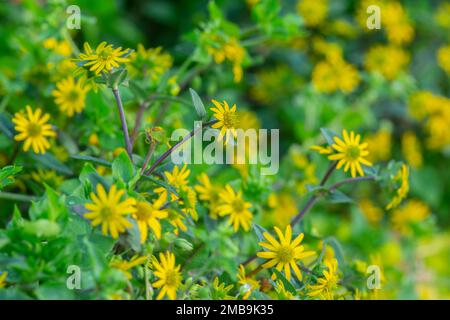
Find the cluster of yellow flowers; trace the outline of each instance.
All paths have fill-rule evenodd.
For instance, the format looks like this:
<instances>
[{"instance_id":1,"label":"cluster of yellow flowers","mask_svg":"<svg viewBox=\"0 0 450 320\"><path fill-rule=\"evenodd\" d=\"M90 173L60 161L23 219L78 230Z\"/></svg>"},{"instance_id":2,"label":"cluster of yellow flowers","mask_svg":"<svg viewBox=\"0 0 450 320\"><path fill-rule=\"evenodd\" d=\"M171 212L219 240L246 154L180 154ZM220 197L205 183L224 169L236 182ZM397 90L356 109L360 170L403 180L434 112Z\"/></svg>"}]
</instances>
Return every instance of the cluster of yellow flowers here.
<instances>
[{"instance_id":1,"label":"cluster of yellow flowers","mask_svg":"<svg viewBox=\"0 0 450 320\"><path fill-rule=\"evenodd\" d=\"M217 36L213 37L214 41L218 43L218 46L208 46L207 49L208 53L212 55L215 63L220 64L225 61L229 61L232 65L232 69L234 77L234 82L241 82L243 75L242 64L244 60L246 53L244 48L242 47L237 38L233 37L229 37L228 39L222 39Z\"/></svg>"},{"instance_id":2,"label":"cluster of yellow flowers","mask_svg":"<svg viewBox=\"0 0 450 320\"><path fill-rule=\"evenodd\" d=\"M411 116L422 123L427 136L426 142L428 147L433 150L442 150L450 144L450 99L442 96L439 96L427 91L418 91L411 95L409 100L408 109Z\"/></svg>"},{"instance_id":3,"label":"cluster of yellow flowers","mask_svg":"<svg viewBox=\"0 0 450 320\"><path fill-rule=\"evenodd\" d=\"M378 72L383 75L386 79L391 80L395 79L399 74L406 67L409 62L409 56L407 52L401 48L391 45L376 45L370 49L366 55L365 60L365 68L369 71L374 72Z\"/></svg>"},{"instance_id":4,"label":"cluster of yellow flowers","mask_svg":"<svg viewBox=\"0 0 450 320\"><path fill-rule=\"evenodd\" d=\"M328 0L300 0L297 4L297 10L304 20L305 24L309 27L315 27L321 24L326 20L328 12Z\"/></svg>"}]
</instances>

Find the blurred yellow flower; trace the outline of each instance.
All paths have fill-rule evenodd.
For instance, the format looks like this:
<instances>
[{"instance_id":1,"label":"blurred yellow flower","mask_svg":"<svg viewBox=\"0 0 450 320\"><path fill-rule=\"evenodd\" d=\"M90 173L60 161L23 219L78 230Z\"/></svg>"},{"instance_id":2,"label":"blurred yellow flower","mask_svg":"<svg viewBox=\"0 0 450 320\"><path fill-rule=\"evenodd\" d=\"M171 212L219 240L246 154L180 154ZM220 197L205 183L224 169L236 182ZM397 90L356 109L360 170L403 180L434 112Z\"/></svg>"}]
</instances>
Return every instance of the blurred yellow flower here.
<instances>
[{"instance_id":1,"label":"blurred yellow flower","mask_svg":"<svg viewBox=\"0 0 450 320\"><path fill-rule=\"evenodd\" d=\"M379 207L375 206L373 202L369 199L361 199L358 204L361 211L366 218L369 223L374 224L374 225L379 223L382 219L384 214L383 210Z\"/></svg>"},{"instance_id":2,"label":"blurred yellow flower","mask_svg":"<svg viewBox=\"0 0 450 320\"><path fill-rule=\"evenodd\" d=\"M315 255L315 251L305 251L304 247L301 243L304 237L303 233L300 234L292 241L292 230L290 225L288 225L285 230L285 234L284 235L278 227L273 227L278 236L279 242L271 235L267 232L263 233L264 238L269 242L259 242L259 245L269 250L257 252L257 256L261 258L268 259L269 261L263 264L263 268L270 268L274 267L281 272L284 270L285 276L289 281L291 278L291 267L299 281L302 281L302 275L297 265L297 261L304 259L311 256ZM272 278L276 278L275 273Z\"/></svg>"},{"instance_id":3,"label":"blurred yellow flower","mask_svg":"<svg viewBox=\"0 0 450 320\"><path fill-rule=\"evenodd\" d=\"M232 64L233 76L236 83L241 81L243 76L242 64L244 60L246 52L244 48L240 44L238 40L234 37L230 37L227 41L219 41L220 45L219 47L208 46L207 49L208 53L212 55L214 59L215 63L220 64L227 60ZM217 37L213 37L214 40L217 40Z\"/></svg>"},{"instance_id":4,"label":"blurred yellow flower","mask_svg":"<svg viewBox=\"0 0 450 320\"><path fill-rule=\"evenodd\" d=\"M45 40L44 40L43 44L44 48L53 50L56 53L64 57L69 57L72 53L72 48L69 42L65 40L59 41L57 39L53 38L49 38Z\"/></svg>"},{"instance_id":5,"label":"blurred yellow flower","mask_svg":"<svg viewBox=\"0 0 450 320\"><path fill-rule=\"evenodd\" d=\"M2 272L0 275L0 289L5 287L6 285L6 281L8 274L8 272Z\"/></svg>"},{"instance_id":6,"label":"blurred yellow flower","mask_svg":"<svg viewBox=\"0 0 450 320\"><path fill-rule=\"evenodd\" d=\"M42 110L38 107L35 112L27 104L26 109L26 114L22 111L15 114L12 121L15 125L14 129L19 133L13 138L17 141L24 141L23 150L28 151L31 147L34 153L38 154L40 153L44 154L46 150L50 148L50 144L47 138L57 136L51 125L47 123L50 117L49 114L42 115Z\"/></svg>"},{"instance_id":7,"label":"blurred yellow flower","mask_svg":"<svg viewBox=\"0 0 450 320\"><path fill-rule=\"evenodd\" d=\"M439 66L449 75L450 75L450 45L447 45L440 48L439 49L437 53L437 57Z\"/></svg>"},{"instance_id":8,"label":"blurred yellow flower","mask_svg":"<svg viewBox=\"0 0 450 320\"><path fill-rule=\"evenodd\" d=\"M393 181L396 185L400 185L395 190L395 195L386 207L387 211L396 207L405 199L409 192L409 169L404 163L393 178Z\"/></svg>"},{"instance_id":9,"label":"blurred yellow flower","mask_svg":"<svg viewBox=\"0 0 450 320\"><path fill-rule=\"evenodd\" d=\"M319 25L324 22L327 16L328 12L328 0L299 0L297 4L297 11L303 18L306 26L311 27L315 27Z\"/></svg>"},{"instance_id":10,"label":"blurred yellow flower","mask_svg":"<svg viewBox=\"0 0 450 320\"><path fill-rule=\"evenodd\" d=\"M88 211L84 216L85 218L89 219L94 227L101 224L102 233L106 236L109 232L114 239L118 238L119 233L124 232L126 228L131 228L132 226L131 222L126 217L126 215L136 212L135 203L137 202L132 198L128 198L122 201L121 199L125 193L125 189L117 190L116 185L112 185L107 194L102 184L97 184L96 191L97 189L97 195L93 192L90 193L90 197L93 202L85 205L85 206Z\"/></svg>"},{"instance_id":11,"label":"blurred yellow flower","mask_svg":"<svg viewBox=\"0 0 450 320\"><path fill-rule=\"evenodd\" d=\"M320 92L331 93L339 90L344 93L349 93L357 87L360 81L360 77L356 68L342 59L336 59L336 61L331 61L325 60L316 64L313 70L312 77L313 86Z\"/></svg>"},{"instance_id":12,"label":"blurred yellow flower","mask_svg":"<svg viewBox=\"0 0 450 320\"><path fill-rule=\"evenodd\" d=\"M424 220L430 214L430 210L427 205L422 202L418 200L413 199L408 201L402 206L396 209L392 212L391 221L393 229L399 232L404 235L408 235L412 232L411 225L412 223L416 223Z\"/></svg>"},{"instance_id":13,"label":"blurred yellow flower","mask_svg":"<svg viewBox=\"0 0 450 320\"><path fill-rule=\"evenodd\" d=\"M409 62L409 56L406 51L400 48L390 45L386 46L380 45L376 45L369 50L365 57L365 68L369 71L374 72L378 72L383 75L386 79L391 80L395 79L401 71L405 69L405 68Z\"/></svg>"},{"instance_id":14,"label":"blurred yellow flower","mask_svg":"<svg viewBox=\"0 0 450 320\"><path fill-rule=\"evenodd\" d=\"M365 140L367 142L368 146L369 155L367 156L368 160L372 162L383 161L389 160L391 155L391 143L392 145L391 133L388 129L384 128L380 128L378 131L366 137Z\"/></svg>"},{"instance_id":15,"label":"blurred yellow flower","mask_svg":"<svg viewBox=\"0 0 450 320\"><path fill-rule=\"evenodd\" d=\"M219 197L220 187L216 185L211 183L209 178L207 174L203 172L197 178L200 184L194 187L198 193L199 199L207 203L209 211L209 215L210 215L212 219L217 219L219 214L218 207L220 198Z\"/></svg>"},{"instance_id":16,"label":"blurred yellow flower","mask_svg":"<svg viewBox=\"0 0 450 320\"><path fill-rule=\"evenodd\" d=\"M292 218L297 212L297 206L294 198L290 194L285 192L280 193L276 194L273 193L269 195L268 202L269 207L272 209L273 220L273 224L281 228L285 228L290 222Z\"/></svg>"},{"instance_id":17,"label":"blurred yellow flower","mask_svg":"<svg viewBox=\"0 0 450 320\"><path fill-rule=\"evenodd\" d=\"M416 135L411 131L406 131L402 136L401 142L403 155L408 163L412 168L419 168L422 166L423 160L422 152L420 142Z\"/></svg>"},{"instance_id":18,"label":"blurred yellow flower","mask_svg":"<svg viewBox=\"0 0 450 320\"><path fill-rule=\"evenodd\" d=\"M136 51L130 54L130 60L127 65L131 75L136 75L142 72L144 77L148 75L153 81L156 81L172 67L173 63L173 59L171 55L163 51L162 47L152 48L146 49L142 44L138 44Z\"/></svg>"},{"instance_id":19,"label":"blurred yellow flower","mask_svg":"<svg viewBox=\"0 0 450 320\"><path fill-rule=\"evenodd\" d=\"M71 117L76 113L80 113L85 107L85 99L87 94L89 90L89 87L85 86L79 81L75 81L73 77L69 77L60 81L56 85L56 89L52 91L52 94L55 98L55 102L59 107L61 111Z\"/></svg>"},{"instance_id":20,"label":"blurred yellow flower","mask_svg":"<svg viewBox=\"0 0 450 320\"><path fill-rule=\"evenodd\" d=\"M145 256L140 256L134 255L130 260L130 261L123 260L122 258L118 257L113 258L111 262L110 261L110 266L119 270L123 272L127 279L132 279L132 275L130 271L130 269L143 264L147 261L147 257Z\"/></svg>"},{"instance_id":21,"label":"blurred yellow flower","mask_svg":"<svg viewBox=\"0 0 450 320\"><path fill-rule=\"evenodd\" d=\"M245 269L243 265L241 264L240 263L237 276L238 282L241 286L243 293L244 293L243 298L246 301L254 290L259 290L260 286L259 282L246 275Z\"/></svg>"},{"instance_id":22,"label":"blurred yellow flower","mask_svg":"<svg viewBox=\"0 0 450 320\"><path fill-rule=\"evenodd\" d=\"M245 201L242 197L242 192L240 191L236 193L230 185L226 185L224 189L219 193L219 195L221 202L217 210L218 210L220 216L225 216L229 215L228 223L233 226L234 231L237 232L241 226L245 231L249 231L253 217L253 216L249 209L252 207L251 203Z\"/></svg>"},{"instance_id":23,"label":"blurred yellow flower","mask_svg":"<svg viewBox=\"0 0 450 320\"><path fill-rule=\"evenodd\" d=\"M164 253L159 253L159 261L153 256L152 262L152 266L154 270L154 275L159 279L153 283L153 287L157 288L161 288L159 293L156 300L161 300L166 294L169 299L174 300L176 299L176 292L178 288L181 284L182 278L180 270L181 269L180 264L176 266L175 261L175 257L173 253L167 251Z\"/></svg>"},{"instance_id":24,"label":"blurred yellow flower","mask_svg":"<svg viewBox=\"0 0 450 320\"><path fill-rule=\"evenodd\" d=\"M442 2L436 9L435 16L435 18L439 26L443 28L450 29L450 3L446 2Z\"/></svg>"},{"instance_id":25,"label":"blurred yellow flower","mask_svg":"<svg viewBox=\"0 0 450 320\"><path fill-rule=\"evenodd\" d=\"M174 234L177 235L179 234L179 230L180 230L184 232L188 229L184 223L185 217L180 213L178 211L173 209L169 209L167 218L169 222L174 228Z\"/></svg>"}]
</instances>

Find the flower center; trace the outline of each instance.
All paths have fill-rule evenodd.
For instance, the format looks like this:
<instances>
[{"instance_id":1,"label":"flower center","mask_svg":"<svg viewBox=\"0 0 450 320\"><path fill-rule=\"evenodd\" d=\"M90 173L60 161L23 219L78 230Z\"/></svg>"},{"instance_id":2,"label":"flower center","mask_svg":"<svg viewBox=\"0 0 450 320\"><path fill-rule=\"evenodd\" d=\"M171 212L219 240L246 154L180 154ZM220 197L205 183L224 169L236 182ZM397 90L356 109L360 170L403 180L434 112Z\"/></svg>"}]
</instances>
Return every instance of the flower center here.
<instances>
[{"instance_id":1,"label":"flower center","mask_svg":"<svg viewBox=\"0 0 450 320\"><path fill-rule=\"evenodd\" d=\"M294 251L291 247L287 246L283 246L279 248L278 252L278 256L277 256L279 261L285 263L291 263L289 262L293 261L294 255Z\"/></svg>"},{"instance_id":2,"label":"flower center","mask_svg":"<svg viewBox=\"0 0 450 320\"><path fill-rule=\"evenodd\" d=\"M98 53L98 57L102 60L106 60L110 59L113 52L114 51L110 48L105 48L100 52Z\"/></svg>"},{"instance_id":3,"label":"flower center","mask_svg":"<svg viewBox=\"0 0 450 320\"><path fill-rule=\"evenodd\" d=\"M42 130L41 125L40 125L36 123L29 123L28 128L28 135L31 137L36 137L40 135Z\"/></svg>"},{"instance_id":4,"label":"flower center","mask_svg":"<svg viewBox=\"0 0 450 320\"><path fill-rule=\"evenodd\" d=\"M348 146L347 153L348 157L354 160L357 160L360 156L360 148L357 146L350 146L349 148Z\"/></svg>"},{"instance_id":5,"label":"flower center","mask_svg":"<svg viewBox=\"0 0 450 320\"><path fill-rule=\"evenodd\" d=\"M179 279L179 273L174 270L167 270L166 273L166 281L165 281L167 286L172 286L176 287L178 285Z\"/></svg>"},{"instance_id":6,"label":"flower center","mask_svg":"<svg viewBox=\"0 0 450 320\"><path fill-rule=\"evenodd\" d=\"M237 199L233 201L232 204L231 204L235 212L241 212L245 209L244 202L242 199Z\"/></svg>"},{"instance_id":7,"label":"flower center","mask_svg":"<svg viewBox=\"0 0 450 320\"><path fill-rule=\"evenodd\" d=\"M234 112L225 112L223 116L223 122L225 127L228 128L234 128L237 126L238 122L238 117L236 113Z\"/></svg>"},{"instance_id":8,"label":"flower center","mask_svg":"<svg viewBox=\"0 0 450 320\"><path fill-rule=\"evenodd\" d=\"M109 220L113 217L114 213L114 209L109 206L105 205L105 207L104 205L100 211L100 214L104 221L105 220Z\"/></svg>"},{"instance_id":9,"label":"flower center","mask_svg":"<svg viewBox=\"0 0 450 320\"><path fill-rule=\"evenodd\" d=\"M69 91L67 95L67 99L72 102L76 102L78 100L79 96L79 94L77 90L73 90Z\"/></svg>"}]
</instances>

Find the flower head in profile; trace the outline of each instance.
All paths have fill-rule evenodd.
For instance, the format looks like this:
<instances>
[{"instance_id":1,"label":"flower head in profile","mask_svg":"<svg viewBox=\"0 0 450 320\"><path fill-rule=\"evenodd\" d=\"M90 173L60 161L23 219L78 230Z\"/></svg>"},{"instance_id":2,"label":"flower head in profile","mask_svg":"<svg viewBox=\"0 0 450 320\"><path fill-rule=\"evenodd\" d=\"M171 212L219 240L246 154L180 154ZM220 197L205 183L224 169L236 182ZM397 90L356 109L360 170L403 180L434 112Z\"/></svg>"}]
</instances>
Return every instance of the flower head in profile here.
<instances>
[{"instance_id":1,"label":"flower head in profile","mask_svg":"<svg viewBox=\"0 0 450 320\"><path fill-rule=\"evenodd\" d=\"M337 164L337 169L344 167L344 171L347 172L350 168L351 175L353 178L356 177L357 172L362 176L364 176L364 172L362 169L361 165L372 166L372 163L365 159L369 153L367 150L368 146L367 143L360 143L361 139L360 134L356 135L352 130L349 135L347 130L343 130L342 134L343 136L343 140L335 135L333 139L335 143L331 146L335 151L335 153L328 156L330 160L338 161Z\"/></svg>"},{"instance_id":2,"label":"flower head in profile","mask_svg":"<svg viewBox=\"0 0 450 320\"><path fill-rule=\"evenodd\" d=\"M175 257L173 253L169 252L159 253L159 262L154 256L152 262L152 266L154 270L154 275L159 279L152 284L156 288L160 288L160 291L157 297L158 300L161 300L166 294L169 299L174 300L176 299L176 292L178 288L181 284L182 279L180 269L180 265L176 266L175 261Z\"/></svg>"},{"instance_id":3,"label":"flower head in profile","mask_svg":"<svg viewBox=\"0 0 450 320\"><path fill-rule=\"evenodd\" d=\"M52 94L55 98L55 102L59 107L61 111L65 113L71 118L75 113L80 113L84 109L85 105L85 99L89 89L88 87L82 85L80 80L76 82L71 76L69 78L62 80L56 84L56 89L52 91Z\"/></svg>"},{"instance_id":4,"label":"flower head in profile","mask_svg":"<svg viewBox=\"0 0 450 320\"><path fill-rule=\"evenodd\" d=\"M236 103L231 108L225 100L221 103L213 99L212 101L215 107L209 109L214 112L214 117L219 121L211 126L213 127L211 128L220 129L220 131L218 139L221 140L225 135L225 145L229 141L232 136L237 137L236 129L238 128L239 124L239 118L236 112Z\"/></svg>"},{"instance_id":5,"label":"flower head in profile","mask_svg":"<svg viewBox=\"0 0 450 320\"><path fill-rule=\"evenodd\" d=\"M227 286L225 283L221 283L218 277L215 277L213 281L213 289L211 293L212 295L212 299L215 300L232 300L235 298L227 293L233 288L232 284Z\"/></svg>"},{"instance_id":6,"label":"flower head in profile","mask_svg":"<svg viewBox=\"0 0 450 320\"><path fill-rule=\"evenodd\" d=\"M240 191L236 193L230 185L226 185L225 189L221 191L219 195L221 203L218 208L219 215L223 216L228 215L229 217L228 223L233 226L234 231L237 232L241 226L245 231L249 231L253 216L249 209L252 207L251 203L245 201L242 197L242 192Z\"/></svg>"},{"instance_id":7,"label":"flower head in profile","mask_svg":"<svg viewBox=\"0 0 450 320\"><path fill-rule=\"evenodd\" d=\"M177 211L177 210L172 209L168 211L168 217L167 217L169 222L174 228L174 234L177 235L179 234L179 230L183 231L184 233L187 229L187 228L184 222L185 218L184 215Z\"/></svg>"},{"instance_id":8,"label":"flower head in profile","mask_svg":"<svg viewBox=\"0 0 450 320\"><path fill-rule=\"evenodd\" d=\"M269 260L269 261L262 265L265 268L275 267L280 272L284 271L286 277L289 281L291 278L291 268L299 280L302 281L302 275L297 265L298 261L314 255L315 251L305 251L304 247L301 243L305 235L302 233L292 240L292 230L290 224L286 228L284 236L279 227L274 227L279 239L279 242L270 234L266 231L263 235L268 242L260 242L259 245L267 249L269 251L262 251L257 253L257 256Z\"/></svg>"},{"instance_id":9,"label":"flower head in profile","mask_svg":"<svg viewBox=\"0 0 450 320\"><path fill-rule=\"evenodd\" d=\"M135 267L143 264L147 261L147 257L145 256L141 256L135 255L128 261L122 259L122 258L118 257L114 258L110 263L110 266L119 270L123 272L127 279L131 279L132 277L130 270Z\"/></svg>"},{"instance_id":10,"label":"flower head in profile","mask_svg":"<svg viewBox=\"0 0 450 320\"><path fill-rule=\"evenodd\" d=\"M392 209L400 205L404 198L405 199L409 192L409 168L404 163L399 170L398 170L393 179L394 183L399 186L395 191L395 194L392 199L385 208L388 210Z\"/></svg>"},{"instance_id":11,"label":"flower head in profile","mask_svg":"<svg viewBox=\"0 0 450 320\"><path fill-rule=\"evenodd\" d=\"M326 268L323 272L323 277L318 278L315 285L309 285L308 288L310 291L308 294L310 297L323 299L328 300L333 300L334 296L334 290L337 286L338 282L338 261L334 258L332 259L326 259L324 262Z\"/></svg>"},{"instance_id":12,"label":"flower head in profile","mask_svg":"<svg viewBox=\"0 0 450 320\"><path fill-rule=\"evenodd\" d=\"M122 199L126 190L117 190L117 186L113 185L112 186L107 194L102 184L98 184L96 188L97 194L91 192L90 197L93 202L85 205L86 209L90 211L83 216L88 219L89 219L94 227L101 224L102 233L105 235L110 234L114 238L118 238L119 233L124 232L126 228L131 228L132 226L131 222L126 217L127 215L136 212L135 203L137 202L132 198Z\"/></svg>"},{"instance_id":13,"label":"flower head in profile","mask_svg":"<svg viewBox=\"0 0 450 320\"><path fill-rule=\"evenodd\" d=\"M419 222L423 221L426 217L430 215L430 210L426 204L416 199L412 199L402 206L396 209L392 212L391 221L394 230L398 231L401 235L408 235L413 231L412 225Z\"/></svg>"},{"instance_id":14,"label":"flower head in profile","mask_svg":"<svg viewBox=\"0 0 450 320\"><path fill-rule=\"evenodd\" d=\"M258 290L260 287L260 285L258 281L253 279L249 276L246 275L246 272L244 266L240 263L237 276L238 282L241 286L241 290L243 291L243 300L247 300L254 290Z\"/></svg>"},{"instance_id":15,"label":"flower head in profile","mask_svg":"<svg viewBox=\"0 0 450 320\"><path fill-rule=\"evenodd\" d=\"M207 203L209 210L209 214L213 219L217 219L218 215L219 194L220 190L219 187L211 183L209 178L206 173L201 173L196 179L201 183L195 186L195 190L197 191L199 199Z\"/></svg>"},{"instance_id":16,"label":"flower head in profile","mask_svg":"<svg viewBox=\"0 0 450 320\"><path fill-rule=\"evenodd\" d=\"M94 51L87 42L84 45L84 53L79 54L77 61L85 64L82 65L90 70L88 71L94 72L97 76L102 72L108 73L114 68L118 68L121 63L127 63L130 59L126 56L130 53L129 49L124 50L120 47L116 48L111 44L104 42L100 43Z\"/></svg>"},{"instance_id":17,"label":"flower head in profile","mask_svg":"<svg viewBox=\"0 0 450 320\"><path fill-rule=\"evenodd\" d=\"M152 203L145 201L136 201L136 210L131 216L136 220L138 228L140 233L141 239L141 243L145 242L148 236L148 229L150 228L153 232L156 238L159 239L161 238L161 225L159 220L168 217L168 212L162 208L166 201L167 197L167 193L162 193L157 200Z\"/></svg>"},{"instance_id":18,"label":"flower head in profile","mask_svg":"<svg viewBox=\"0 0 450 320\"><path fill-rule=\"evenodd\" d=\"M22 112L16 113L12 121L15 125L14 129L19 132L14 138L17 141L24 141L23 151L28 151L31 147L34 153L38 154L40 153L44 154L46 150L50 148L50 144L47 138L57 136L51 125L47 123L50 117L49 114L42 115L42 110L38 107L34 113L30 106L26 106L26 113Z\"/></svg>"}]
</instances>

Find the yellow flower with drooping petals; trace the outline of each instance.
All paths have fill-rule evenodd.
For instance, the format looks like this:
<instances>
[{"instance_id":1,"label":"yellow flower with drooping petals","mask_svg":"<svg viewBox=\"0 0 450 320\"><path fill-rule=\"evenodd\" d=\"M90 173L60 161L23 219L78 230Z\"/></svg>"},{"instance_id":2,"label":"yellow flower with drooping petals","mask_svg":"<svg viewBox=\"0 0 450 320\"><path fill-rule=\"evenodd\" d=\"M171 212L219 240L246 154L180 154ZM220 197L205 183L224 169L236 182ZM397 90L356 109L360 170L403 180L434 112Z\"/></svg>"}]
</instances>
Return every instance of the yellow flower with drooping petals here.
<instances>
[{"instance_id":1,"label":"yellow flower with drooping petals","mask_svg":"<svg viewBox=\"0 0 450 320\"><path fill-rule=\"evenodd\" d=\"M219 214L218 207L220 198L219 195L220 191L220 187L215 185L211 183L209 178L207 174L203 172L196 179L201 183L194 187L198 194L200 200L206 202L208 206L209 211L209 215L210 215L212 219L217 219Z\"/></svg>"},{"instance_id":2,"label":"yellow flower with drooping petals","mask_svg":"<svg viewBox=\"0 0 450 320\"><path fill-rule=\"evenodd\" d=\"M264 238L266 238L268 242L259 242L259 245L269 250L257 252L257 256L261 258L268 259L269 261L263 264L263 268L269 268L274 267L281 272L284 270L285 277L289 280L291 279L291 267L299 281L302 281L302 275L297 265L297 262L308 257L315 255L315 251L305 251L304 247L301 243L304 237L303 233L300 234L292 241L292 230L290 224L286 228L284 236L279 227L274 227L279 239L279 242L271 235L267 232L263 233Z\"/></svg>"},{"instance_id":3,"label":"yellow flower with drooping petals","mask_svg":"<svg viewBox=\"0 0 450 320\"><path fill-rule=\"evenodd\" d=\"M159 261L153 256L152 263L152 267L154 270L154 275L159 279L152 284L156 288L160 288L160 291L157 297L157 300L161 300L165 296L172 300L176 300L176 292L179 286L181 285L182 277L180 270L181 269L180 265L176 265L175 261L175 257L173 253L167 251L164 253L159 253Z\"/></svg>"},{"instance_id":4,"label":"yellow flower with drooping petals","mask_svg":"<svg viewBox=\"0 0 450 320\"><path fill-rule=\"evenodd\" d=\"M26 115L23 111L16 113L12 121L15 125L14 129L19 132L14 138L17 141L24 141L23 151L28 151L31 147L34 153L38 154L40 153L44 154L46 150L50 148L50 144L47 138L57 136L51 125L47 123L50 117L49 114L42 115L42 110L38 107L34 113L30 106L26 106Z\"/></svg>"},{"instance_id":5,"label":"yellow flower with drooping petals","mask_svg":"<svg viewBox=\"0 0 450 320\"><path fill-rule=\"evenodd\" d=\"M86 208L89 212L84 215L85 218L89 219L94 227L101 224L102 233L105 235L110 234L114 239L118 238L119 234L124 232L128 228L132 228L132 223L125 217L128 215L136 212L135 203L137 202L132 198L128 198L124 200L121 200L125 193L125 189L117 190L116 185L112 185L107 194L102 184L97 184L96 190L97 194L91 192L90 197L93 202L85 205Z\"/></svg>"},{"instance_id":6,"label":"yellow flower with drooping petals","mask_svg":"<svg viewBox=\"0 0 450 320\"><path fill-rule=\"evenodd\" d=\"M393 180L394 183L399 184L399 186L395 191L395 195L386 207L387 211L396 207L405 199L409 192L409 167L404 164L403 164L394 177Z\"/></svg>"},{"instance_id":7,"label":"yellow flower with drooping petals","mask_svg":"<svg viewBox=\"0 0 450 320\"><path fill-rule=\"evenodd\" d=\"M110 262L110 266L119 270L123 272L127 279L132 279L132 275L130 271L130 269L131 269L139 265L145 264L147 260L147 256L139 256L135 255L128 261L124 260L120 257L116 257Z\"/></svg>"},{"instance_id":8,"label":"yellow flower with drooping petals","mask_svg":"<svg viewBox=\"0 0 450 320\"><path fill-rule=\"evenodd\" d=\"M259 290L260 286L259 282L246 275L245 267L241 264L239 266L237 278L238 280L238 284L240 284L243 292L244 294L242 299L247 300L254 290Z\"/></svg>"},{"instance_id":9,"label":"yellow flower with drooping petals","mask_svg":"<svg viewBox=\"0 0 450 320\"><path fill-rule=\"evenodd\" d=\"M168 217L168 211L162 208L165 203L168 195L164 193L159 196L159 198L151 204L146 201L136 201L136 210L131 216L136 220L138 228L140 233L141 239L141 243L145 242L148 236L148 229L150 228L153 232L156 238L159 239L161 238L161 225L159 220Z\"/></svg>"},{"instance_id":10,"label":"yellow flower with drooping petals","mask_svg":"<svg viewBox=\"0 0 450 320\"><path fill-rule=\"evenodd\" d=\"M309 297L318 298L325 300L334 300L334 291L337 287L338 281L338 273L337 275L338 267L338 260L334 259L328 259L324 261L326 268L323 272L323 277L318 278L315 285L308 285L309 292L308 293Z\"/></svg>"}]
</instances>

